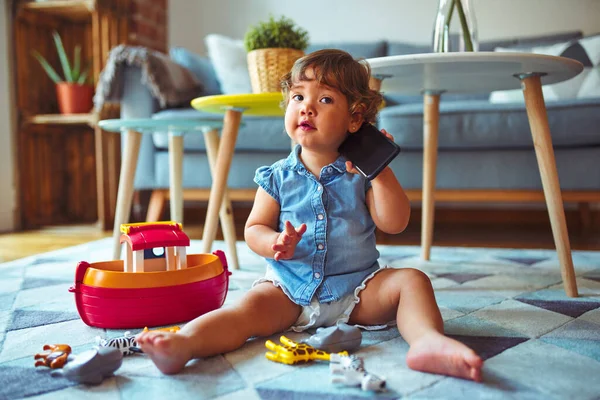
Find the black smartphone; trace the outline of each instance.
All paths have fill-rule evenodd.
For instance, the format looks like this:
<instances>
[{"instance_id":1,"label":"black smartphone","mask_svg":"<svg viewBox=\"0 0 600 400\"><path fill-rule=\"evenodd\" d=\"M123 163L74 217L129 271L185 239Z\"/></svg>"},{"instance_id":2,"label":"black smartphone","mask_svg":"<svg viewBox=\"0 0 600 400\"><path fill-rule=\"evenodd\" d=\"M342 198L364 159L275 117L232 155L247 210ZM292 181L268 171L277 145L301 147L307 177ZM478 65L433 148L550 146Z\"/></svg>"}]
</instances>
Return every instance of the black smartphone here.
<instances>
[{"instance_id":1,"label":"black smartphone","mask_svg":"<svg viewBox=\"0 0 600 400\"><path fill-rule=\"evenodd\" d=\"M354 167L364 176L370 180L374 179L400 152L400 147L388 138L372 124L365 122L357 132L353 133L349 133L347 138L340 146L338 150L341 154L354 164Z\"/></svg>"}]
</instances>

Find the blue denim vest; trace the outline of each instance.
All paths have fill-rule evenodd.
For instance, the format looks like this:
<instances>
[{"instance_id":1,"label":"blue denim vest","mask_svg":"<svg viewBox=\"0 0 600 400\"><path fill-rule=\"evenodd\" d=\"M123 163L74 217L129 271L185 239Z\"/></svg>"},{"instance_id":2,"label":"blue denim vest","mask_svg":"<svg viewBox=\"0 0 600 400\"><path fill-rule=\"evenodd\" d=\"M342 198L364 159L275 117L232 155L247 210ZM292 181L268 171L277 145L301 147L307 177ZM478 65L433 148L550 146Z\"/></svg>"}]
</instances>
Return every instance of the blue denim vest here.
<instances>
[{"instance_id":1,"label":"blue denim vest","mask_svg":"<svg viewBox=\"0 0 600 400\"><path fill-rule=\"evenodd\" d=\"M283 284L287 295L300 305L308 305L315 295L321 303L338 300L353 291L370 274L379 268L379 253L376 248L375 225L366 206L366 193L371 183L360 175L346 172L345 159L341 156L333 163L322 168L319 180L306 169L299 158L302 146L297 146L288 157L269 166L257 168L254 181L275 199L280 205L278 230L282 231L287 219L297 228L304 222L307 226L307 230L298 244L292 259L276 261L270 257L267 261Z\"/></svg>"}]
</instances>

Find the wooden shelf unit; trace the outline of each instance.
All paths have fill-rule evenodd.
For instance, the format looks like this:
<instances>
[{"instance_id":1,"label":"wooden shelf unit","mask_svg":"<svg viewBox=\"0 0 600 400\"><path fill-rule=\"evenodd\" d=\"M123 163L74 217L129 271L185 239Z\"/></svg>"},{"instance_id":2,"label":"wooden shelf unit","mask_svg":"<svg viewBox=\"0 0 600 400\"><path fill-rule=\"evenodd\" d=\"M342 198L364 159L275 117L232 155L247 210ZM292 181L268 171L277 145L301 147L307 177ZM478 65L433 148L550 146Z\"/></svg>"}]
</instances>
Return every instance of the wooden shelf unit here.
<instances>
[{"instance_id":1,"label":"wooden shelf unit","mask_svg":"<svg viewBox=\"0 0 600 400\"><path fill-rule=\"evenodd\" d=\"M105 134L96 126L100 113L63 115L59 113L54 84L31 53L33 49L39 51L62 76L62 70L51 32L58 31L71 61L75 45L81 45L82 66L89 62L91 83L95 85L111 48L122 43L127 43L129 24L128 11L132 0L57 0L33 1L13 0L14 72L18 115L17 154L21 226L25 229L49 225L99 222L102 227L111 201L105 194L106 180L118 181L118 167L108 167L104 159L111 158L116 164L120 163L120 144L113 134Z\"/></svg>"},{"instance_id":2,"label":"wooden shelf unit","mask_svg":"<svg viewBox=\"0 0 600 400\"><path fill-rule=\"evenodd\" d=\"M19 194L20 225L25 229L65 223L88 223L97 221L102 229L111 229L115 210L121 153L119 135L103 131L97 127L97 120L118 117L120 112L118 105L108 104L101 110L79 115L59 115L54 84L30 52L34 49L40 52L60 74L62 70L51 33L56 30L60 35L67 53L71 56L76 45L82 45L81 57L91 65L90 78L95 85L112 48L120 44L141 45L164 52L168 49L166 40L168 0L8 0L10 4L14 40L13 63L18 124L16 132Z\"/></svg>"}]
</instances>

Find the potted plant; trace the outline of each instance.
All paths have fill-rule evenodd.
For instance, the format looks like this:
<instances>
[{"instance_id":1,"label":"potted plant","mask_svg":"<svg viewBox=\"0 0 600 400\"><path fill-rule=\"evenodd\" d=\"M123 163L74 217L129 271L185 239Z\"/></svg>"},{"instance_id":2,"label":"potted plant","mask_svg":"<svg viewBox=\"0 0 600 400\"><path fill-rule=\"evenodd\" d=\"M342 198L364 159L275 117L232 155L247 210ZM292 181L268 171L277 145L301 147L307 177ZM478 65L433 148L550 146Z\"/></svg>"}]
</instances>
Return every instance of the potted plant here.
<instances>
[{"instance_id":1,"label":"potted plant","mask_svg":"<svg viewBox=\"0 0 600 400\"><path fill-rule=\"evenodd\" d=\"M247 57L250 77L253 93L280 91L279 81L281 77L290 70L296 60L304 55L304 51L308 45L308 33L303 28L297 27L293 21L282 16L278 21L271 16L269 20L250 27L244 38L244 45L248 52Z\"/></svg>"},{"instance_id":2,"label":"potted plant","mask_svg":"<svg viewBox=\"0 0 600 400\"><path fill-rule=\"evenodd\" d=\"M64 80L43 56L38 52L33 49L32 54L40 63L43 68L56 85L56 89L60 112L64 114L86 113L91 110L94 90L93 86L86 83L89 71L89 66L83 69L81 67L81 46L77 45L74 50L73 64L70 63L59 34L54 30L53 37L64 75Z\"/></svg>"}]
</instances>

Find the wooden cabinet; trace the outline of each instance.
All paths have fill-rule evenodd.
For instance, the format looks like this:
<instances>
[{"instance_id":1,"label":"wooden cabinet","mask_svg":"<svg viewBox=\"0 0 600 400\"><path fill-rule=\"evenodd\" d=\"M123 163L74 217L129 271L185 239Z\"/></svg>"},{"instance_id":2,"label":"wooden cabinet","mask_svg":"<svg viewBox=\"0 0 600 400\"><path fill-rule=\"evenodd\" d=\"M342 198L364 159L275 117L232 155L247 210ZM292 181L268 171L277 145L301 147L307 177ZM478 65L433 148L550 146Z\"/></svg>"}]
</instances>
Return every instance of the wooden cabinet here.
<instances>
[{"instance_id":1,"label":"wooden cabinet","mask_svg":"<svg viewBox=\"0 0 600 400\"><path fill-rule=\"evenodd\" d=\"M58 71L62 71L52 36L54 29L60 34L67 53L71 56L76 45L81 45L82 63L88 62L91 67L91 78L95 86L111 48L119 44L144 44L164 51L166 47L166 0L159 0L143 5L144 0L58 0L26 1L16 0L12 2L14 46L14 78L18 124L16 135L21 226L26 229L55 224L99 222L103 228L108 228L112 221L116 199L120 161L120 139L118 135L101 131L96 125L98 119L118 117L118 105L109 105L98 112L91 110L88 114L59 115L54 84L31 53L33 49L39 51ZM140 35L137 26L159 24L163 22L163 35L159 38ZM148 21L140 11L150 9L160 20ZM156 13L157 7L162 8L162 13Z\"/></svg>"}]
</instances>

